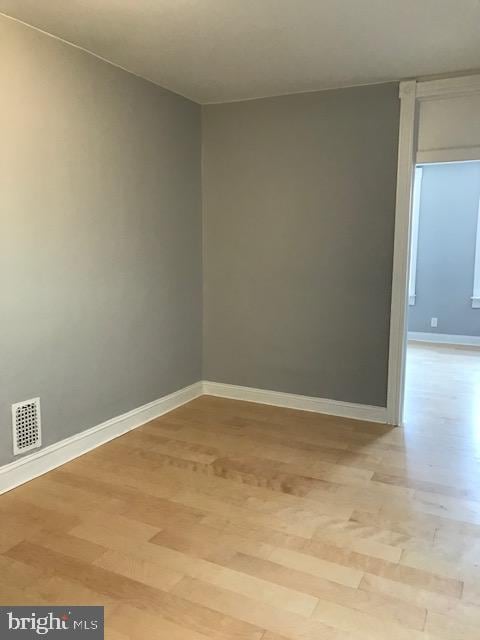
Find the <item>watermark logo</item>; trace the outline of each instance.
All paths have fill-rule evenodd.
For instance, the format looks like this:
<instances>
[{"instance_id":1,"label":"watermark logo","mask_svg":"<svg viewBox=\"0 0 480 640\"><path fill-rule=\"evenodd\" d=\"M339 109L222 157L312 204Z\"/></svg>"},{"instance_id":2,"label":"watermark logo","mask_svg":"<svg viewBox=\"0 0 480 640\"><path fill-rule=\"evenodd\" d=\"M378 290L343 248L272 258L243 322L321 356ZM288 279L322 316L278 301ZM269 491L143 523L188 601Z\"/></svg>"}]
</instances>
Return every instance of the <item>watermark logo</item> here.
<instances>
[{"instance_id":1,"label":"watermark logo","mask_svg":"<svg viewBox=\"0 0 480 640\"><path fill-rule=\"evenodd\" d=\"M48 638L55 640L67 639L72 637L87 640L104 640L104 608L100 606L49 607L43 606L17 606L15 607L0 607L0 640L8 639L25 640Z\"/></svg>"}]
</instances>

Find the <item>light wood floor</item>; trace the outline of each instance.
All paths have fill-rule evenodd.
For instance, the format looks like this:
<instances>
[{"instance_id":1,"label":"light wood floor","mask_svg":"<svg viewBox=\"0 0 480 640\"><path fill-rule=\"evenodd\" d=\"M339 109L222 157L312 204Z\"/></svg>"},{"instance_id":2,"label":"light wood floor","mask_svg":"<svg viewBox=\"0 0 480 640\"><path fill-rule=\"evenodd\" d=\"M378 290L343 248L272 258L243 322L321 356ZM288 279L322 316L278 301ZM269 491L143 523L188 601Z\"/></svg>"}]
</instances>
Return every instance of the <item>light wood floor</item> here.
<instances>
[{"instance_id":1,"label":"light wood floor","mask_svg":"<svg viewBox=\"0 0 480 640\"><path fill-rule=\"evenodd\" d=\"M405 430L205 396L52 472L0 497L0 604L105 604L107 639L221 640L479 640L480 632L480 427L475 411L458 419L442 416L442 406L453 407L469 386L463 372L464 361L476 361L477 354L459 353L459 371L445 386L438 373L423 371L422 362L438 365L436 352L420 347L409 352L409 419Z\"/></svg>"},{"instance_id":2,"label":"light wood floor","mask_svg":"<svg viewBox=\"0 0 480 640\"><path fill-rule=\"evenodd\" d=\"M410 341L407 352L406 401L405 412L410 432L430 430L432 419L439 420L443 426L450 424L454 432L465 437L475 437L475 433L480 433L480 347L472 347L439 345Z\"/></svg>"}]
</instances>

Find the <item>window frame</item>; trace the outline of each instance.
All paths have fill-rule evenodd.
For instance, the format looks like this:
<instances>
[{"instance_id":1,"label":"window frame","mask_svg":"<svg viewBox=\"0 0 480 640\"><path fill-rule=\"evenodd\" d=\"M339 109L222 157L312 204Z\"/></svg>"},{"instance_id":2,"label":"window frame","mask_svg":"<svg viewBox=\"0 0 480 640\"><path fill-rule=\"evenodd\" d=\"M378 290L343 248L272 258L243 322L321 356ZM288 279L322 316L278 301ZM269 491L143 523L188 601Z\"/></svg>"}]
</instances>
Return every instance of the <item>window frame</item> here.
<instances>
[{"instance_id":1,"label":"window frame","mask_svg":"<svg viewBox=\"0 0 480 640\"><path fill-rule=\"evenodd\" d=\"M474 272L473 283L473 294L471 297L471 302L472 308L480 308L480 198L479 200L477 219L476 241L475 248Z\"/></svg>"},{"instance_id":2,"label":"window frame","mask_svg":"<svg viewBox=\"0 0 480 640\"><path fill-rule=\"evenodd\" d=\"M414 176L412 202L412 217L411 224L412 224L411 237L409 275L408 294L408 302L409 306L414 306L416 301L416 280L417 270L418 248L420 208L421 192L423 176L423 166L416 166L414 172ZM479 289L480 287L480 250L479 252Z\"/></svg>"}]
</instances>

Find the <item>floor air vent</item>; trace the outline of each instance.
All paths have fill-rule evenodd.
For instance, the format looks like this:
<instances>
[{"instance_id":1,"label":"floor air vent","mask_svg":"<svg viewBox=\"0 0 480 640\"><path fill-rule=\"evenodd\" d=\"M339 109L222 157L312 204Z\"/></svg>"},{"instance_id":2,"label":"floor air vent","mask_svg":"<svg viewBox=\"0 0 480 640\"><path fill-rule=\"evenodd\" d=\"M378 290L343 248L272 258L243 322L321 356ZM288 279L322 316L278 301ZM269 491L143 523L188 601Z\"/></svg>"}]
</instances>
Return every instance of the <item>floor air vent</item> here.
<instances>
[{"instance_id":1,"label":"floor air vent","mask_svg":"<svg viewBox=\"0 0 480 640\"><path fill-rule=\"evenodd\" d=\"M13 450L14 455L22 454L30 450L41 446L41 430L40 407L40 398L33 399L18 403L12 405Z\"/></svg>"}]
</instances>

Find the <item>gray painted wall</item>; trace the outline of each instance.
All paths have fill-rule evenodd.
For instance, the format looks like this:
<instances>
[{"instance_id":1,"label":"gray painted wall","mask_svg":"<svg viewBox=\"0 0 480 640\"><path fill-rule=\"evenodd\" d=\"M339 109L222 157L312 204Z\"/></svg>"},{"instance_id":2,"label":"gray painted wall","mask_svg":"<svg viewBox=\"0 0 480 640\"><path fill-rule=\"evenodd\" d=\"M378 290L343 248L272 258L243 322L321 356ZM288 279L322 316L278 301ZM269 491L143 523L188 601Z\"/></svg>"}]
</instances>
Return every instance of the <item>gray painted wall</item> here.
<instances>
[{"instance_id":1,"label":"gray painted wall","mask_svg":"<svg viewBox=\"0 0 480 640\"><path fill-rule=\"evenodd\" d=\"M386 405L387 371L399 114L398 85L388 84L203 107L204 280L204 377L209 380L380 406Z\"/></svg>"},{"instance_id":2,"label":"gray painted wall","mask_svg":"<svg viewBox=\"0 0 480 640\"><path fill-rule=\"evenodd\" d=\"M409 331L480 336L480 309L472 309L470 298L473 292L473 277L477 221L480 193L480 162L464 163L424 165L420 204L416 290L416 304L409 307ZM430 328L431 317L438 317L438 328Z\"/></svg>"},{"instance_id":3,"label":"gray painted wall","mask_svg":"<svg viewBox=\"0 0 480 640\"><path fill-rule=\"evenodd\" d=\"M12 460L10 403L37 396L41 396L44 444L48 445L201 379L202 278L201 257L200 108L193 103L24 26L0 16L0 120L2 127L0 150L0 464Z\"/></svg>"}]
</instances>

